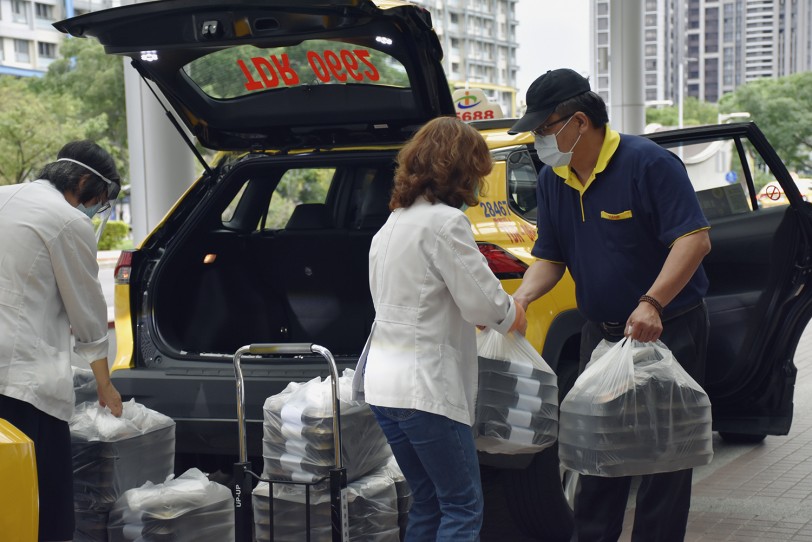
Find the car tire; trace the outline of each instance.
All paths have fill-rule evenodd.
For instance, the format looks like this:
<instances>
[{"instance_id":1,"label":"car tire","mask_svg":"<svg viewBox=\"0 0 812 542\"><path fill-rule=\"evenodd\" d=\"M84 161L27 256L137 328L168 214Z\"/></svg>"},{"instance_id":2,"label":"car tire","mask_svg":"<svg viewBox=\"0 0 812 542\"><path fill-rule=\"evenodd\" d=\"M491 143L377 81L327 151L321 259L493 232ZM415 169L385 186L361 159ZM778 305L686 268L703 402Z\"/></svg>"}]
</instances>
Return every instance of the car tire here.
<instances>
[{"instance_id":1,"label":"car tire","mask_svg":"<svg viewBox=\"0 0 812 542\"><path fill-rule=\"evenodd\" d=\"M761 442L766 438L766 434L748 434L719 431L719 436L726 442L732 444L756 444Z\"/></svg>"},{"instance_id":2,"label":"car tire","mask_svg":"<svg viewBox=\"0 0 812 542\"><path fill-rule=\"evenodd\" d=\"M558 455L557 443L535 455L529 466L524 469L504 469L502 473L504 477L505 496L512 518L520 530L529 537L552 542L569 540L574 527L573 514L562 489Z\"/></svg>"}]
</instances>

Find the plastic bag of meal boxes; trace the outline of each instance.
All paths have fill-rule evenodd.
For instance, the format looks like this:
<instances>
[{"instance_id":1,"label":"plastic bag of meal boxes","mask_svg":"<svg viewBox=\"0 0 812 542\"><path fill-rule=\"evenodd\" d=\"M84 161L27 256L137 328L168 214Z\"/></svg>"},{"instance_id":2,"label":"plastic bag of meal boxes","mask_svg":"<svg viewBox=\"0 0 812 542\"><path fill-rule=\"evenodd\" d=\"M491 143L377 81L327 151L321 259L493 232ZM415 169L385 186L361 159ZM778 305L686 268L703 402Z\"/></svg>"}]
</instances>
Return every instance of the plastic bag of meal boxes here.
<instances>
[{"instance_id":1,"label":"plastic bag of meal boxes","mask_svg":"<svg viewBox=\"0 0 812 542\"><path fill-rule=\"evenodd\" d=\"M329 471L335 464L333 425L332 383L330 378L324 379L317 377L306 383L290 383L282 392L267 399L264 405L263 444L264 478L302 482L314 482L329 475ZM350 400L353 369L345 369L338 383L340 402L342 449L342 461L347 470L347 480L351 482L385 464L392 454L385 437L367 403Z\"/></svg>"},{"instance_id":2,"label":"plastic bag of meal boxes","mask_svg":"<svg viewBox=\"0 0 812 542\"><path fill-rule=\"evenodd\" d=\"M558 430L558 391L556 375L528 341L521 335L514 333L503 335L489 328L477 334L479 377L474 430L477 449L484 452L510 454L535 453L548 447L556 441Z\"/></svg>"},{"instance_id":3,"label":"plastic bag of meal boxes","mask_svg":"<svg viewBox=\"0 0 812 542\"><path fill-rule=\"evenodd\" d=\"M399 485L402 477L396 464L388 463L347 485L349 540L359 542L397 542L401 541L400 510L402 498L411 499L407 486ZM305 486L301 484L289 484L277 483L273 485L274 529L274 542L300 542L306 539L306 527ZM322 484L311 486L310 503L311 541L316 542L328 542L332 541L330 498L329 486ZM270 541L269 485L263 481L254 489L252 497L256 541L261 542ZM405 495L397 491L408 491Z\"/></svg>"},{"instance_id":4,"label":"plastic bag of meal boxes","mask_svg":"<svg viewBox=\"0 0 812 542\"><path fill-rule=\"evenodd\" d=\"M591 360L560 405L559 457L565 467L583 474L612 477L659 473L686 469L707 464L712 460L711 406L707 395L697 382L681 367L671 352L662 342L646 343L625 339L614 344L604 341L596 348Z\"/></svg>"},{"instance_id":5,"label":"plastic bag of meal boxes","mask_svg":"<svg viewBox=\"0 0 812 542\"><path fill-rule=\"evenodd\" d=\"M166 416L131 400L124 403L121 418L116 418L106 407L102 407L96 402L87 402L77 406L70 423L74 476L74 503L76 523L74 541L107 541L108 514L116 501L126 490L140 486L147 482L160 483L173 473L175 445L175 422Z\"/></svg>"},{"instance_id":6,"label":"plastic bag of meal boxes","mask_svg":"<svg viewBox=\"0 0 812 542\"><path fill-rule=\"evenodd\" d=\"M110 542L199 542L203 541L234 542L235 538L234 506L231 492L228 487L211 481L198 469L192 468L178 477L159 484L148 482L140 487L128 490L117 500L109 515L108 531Z\"/></svg>"}]
</instances>

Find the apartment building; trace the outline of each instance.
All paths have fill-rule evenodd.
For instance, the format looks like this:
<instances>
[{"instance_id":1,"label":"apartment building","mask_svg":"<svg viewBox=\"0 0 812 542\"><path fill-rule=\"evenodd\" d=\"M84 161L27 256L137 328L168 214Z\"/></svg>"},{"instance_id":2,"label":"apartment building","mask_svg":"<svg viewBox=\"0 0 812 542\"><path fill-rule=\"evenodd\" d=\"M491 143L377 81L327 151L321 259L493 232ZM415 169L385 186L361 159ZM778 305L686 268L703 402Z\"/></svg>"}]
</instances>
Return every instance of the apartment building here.
<instances>
[{"instance_id":1,"label":"apartment building","mask_svg":"<svg viewBox=\"0 0 812 542\"><path fill-rule=\"evenodd\" d=\"M517 49L516 32L517 25L516 6L519 0L411 0L426 7L431 14L435 29L441 41L444 53L444 68L450 84L455 88L480 87L491 100L499 103L506 116L518 115L516 103L517 66L516 53Z\"/></svg>"},{"instance_id":2,"label":"apartment building","mask_svg":"<svg viewBox=\"0 0 812 542\"><path fill-rule=\"evenodd\" d=\"M58 57L59 46L64 36L52 27L52 23L67 17L114 6L113 0L0 0L0 75L39 76L46 72L50 63Z\"/></svg>"},{"instance_id":3,"label":"apartment building","mask_svg":"<svg viewBox=\"0 0 812 542\"><path fill-rule=\"evenodd\" d=\"M715 103L726 93L751 80L766 77L774 78L798 72L812 70L812 0L642 0L643 9L644 79L646 101L658 103L670 101L675 103L684 95ZM593 79L597 90L607 101L611 101L609 80L610 38L610 0L591 0L594 19L595 53L593 63Z\"/></svg>"}]
</instances>

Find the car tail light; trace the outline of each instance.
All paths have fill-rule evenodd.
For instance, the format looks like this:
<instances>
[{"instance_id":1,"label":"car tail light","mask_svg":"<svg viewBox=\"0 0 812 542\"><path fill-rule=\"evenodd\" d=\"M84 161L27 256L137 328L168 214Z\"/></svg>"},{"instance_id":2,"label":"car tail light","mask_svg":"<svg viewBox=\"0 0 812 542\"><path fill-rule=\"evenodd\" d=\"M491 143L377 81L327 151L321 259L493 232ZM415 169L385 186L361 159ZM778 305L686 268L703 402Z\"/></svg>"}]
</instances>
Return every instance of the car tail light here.
<instances>
[{"instance_id":1,"label":"car tail light","mask_svg":"<svg viewBox=\"0 0 812 542\"><path fill-rule=\"evenodd\" d=\"M490 268L496 276L500 279L522 278L528 266L523 262L503 249L495 245L487 243L478 243L478 247L480 251L485 257Z\"/></svg>"},{"instance_id":2,"label":"car tail light","mask_svg":"<svg viewBox=\"0 0 812 542\"><path fill-rule=\"evenodd\" d=\"M114 272L114 279L116 284L129 284L133 257L133 251L124 250L126 251L122 251L116 264Z\"/></svg>"}]
</instances>

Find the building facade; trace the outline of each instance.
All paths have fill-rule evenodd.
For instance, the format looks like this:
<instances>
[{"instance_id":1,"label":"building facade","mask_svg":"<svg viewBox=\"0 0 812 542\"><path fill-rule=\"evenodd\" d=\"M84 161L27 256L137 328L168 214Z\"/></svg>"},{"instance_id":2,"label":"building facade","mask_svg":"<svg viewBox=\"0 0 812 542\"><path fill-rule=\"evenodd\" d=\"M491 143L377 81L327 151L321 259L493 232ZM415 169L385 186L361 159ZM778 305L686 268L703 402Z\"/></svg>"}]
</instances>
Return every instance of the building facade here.
<instances>
[{"instance_id":1,"label":"building facade","mask_svg":"<svg viewBox=\"0 0 812 542\"><path fill-rule=\"evenodd\" d=\"M516 5L519 0L411 0L426 7L431 14L435 30L439 36L445 56L443 63L449 84L456 88L481 87L490 100L500 104L506 116L516 116L517 52L516 30L518 23L516 16Z\"/></svg>"},{"instance_id":2,"label":"building facade","mask_svg":"<svg viewBox=\"0 0 812 542\"><path fill-rule=\"evenodd\" d=\"M644 10L644 74L645 98L648 103L677 103L683 95L695 97L702 101L716 103L726 93L751 80L766 77L774 78L812 69L812 0L640 0ZM593 79L596 89L607 101L611 101L609 80L610 38L609 3L613 0L592 0L592 13L594 17L595 54L593 61Z\"/></svg>"},{"instance_id":3,"label":"building facade","mask_svg":"<svg viewBox=\"0 0 812 542\"><path fill-rule=\"evenodd\" d=\"M40 76L46 72L49 66L59 55L59 48L64 36L52 26L55 21L96 10L112 7L114 0L0 0L0 75L33 76Z\"/></svg>"}]
</instances>

